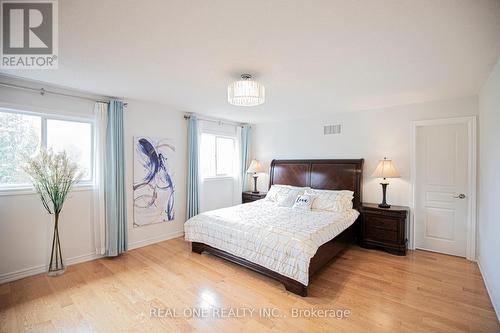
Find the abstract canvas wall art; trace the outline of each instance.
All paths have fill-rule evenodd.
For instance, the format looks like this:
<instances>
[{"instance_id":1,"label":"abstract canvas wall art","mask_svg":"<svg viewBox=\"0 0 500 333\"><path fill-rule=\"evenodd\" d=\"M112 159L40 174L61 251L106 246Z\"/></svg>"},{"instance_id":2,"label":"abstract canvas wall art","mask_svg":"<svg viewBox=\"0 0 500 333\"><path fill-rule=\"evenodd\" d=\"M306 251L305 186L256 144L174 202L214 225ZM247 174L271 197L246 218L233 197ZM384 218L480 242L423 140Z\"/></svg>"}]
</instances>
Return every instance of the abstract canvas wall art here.
<instances>
[{"instance_id":1,"label":"abstract canvas wall art","mask_svg":"<svg viewBox=\"0 0 500 333\"><path fill-rule=\"evenodd\" d=\"M134 208L134 227L137 227L146 225L174 220L174 199L175 187L173 179L173 170L175 155L175 146L173 140L161 138L155 138L144 136L134 137L134 175L133 192Z\"/></svg>"}]
</instances>

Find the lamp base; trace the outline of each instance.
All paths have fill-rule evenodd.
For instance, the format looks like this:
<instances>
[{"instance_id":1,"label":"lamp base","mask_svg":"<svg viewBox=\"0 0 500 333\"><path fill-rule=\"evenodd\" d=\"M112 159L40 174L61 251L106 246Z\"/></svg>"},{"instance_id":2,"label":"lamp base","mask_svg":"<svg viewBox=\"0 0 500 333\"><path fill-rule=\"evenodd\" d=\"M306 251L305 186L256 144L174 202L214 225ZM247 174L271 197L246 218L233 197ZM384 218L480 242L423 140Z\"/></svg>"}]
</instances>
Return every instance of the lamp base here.
<instances>
[{"instance_id":1,"label":"lamp base","mask_svg":"<svg viewBox=\"0 0 500 333\"><path fill-rule=\"evenodd\" d=\"M382 203L379 204L378 207L383 208L388 208L392 207L390 205L386 203L386 192L388 184L389 183L383 182L379 184L383 185L382 186L383 198Z\"/></svg>"},{"instance_id":2,"label":"lamp base","mask_svg":"<svg viewBox=\"0 0 500 333\"><path fill-rule=\"evenodd\" d=\"M257 189L257 179L258 177L255 173L252 177L254 178L254 191L253 189L252 193L257 194L260 192Z\"/></svg>"}]
</instances>

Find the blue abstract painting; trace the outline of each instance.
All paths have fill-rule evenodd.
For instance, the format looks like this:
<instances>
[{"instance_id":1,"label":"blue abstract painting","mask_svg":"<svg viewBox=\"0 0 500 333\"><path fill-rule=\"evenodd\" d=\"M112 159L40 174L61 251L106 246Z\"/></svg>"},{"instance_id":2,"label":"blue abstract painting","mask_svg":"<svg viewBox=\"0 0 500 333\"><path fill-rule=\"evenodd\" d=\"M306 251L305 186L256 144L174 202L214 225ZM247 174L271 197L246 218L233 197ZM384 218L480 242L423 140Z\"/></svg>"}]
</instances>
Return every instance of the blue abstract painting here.
<instances>
[{"instance_id":1,"label":"blue abstract painting","mask_svg":"<svg viewBox=\"0 0 500 333\"><path fill-rule=\"evenodd\" d=\"M173 179L173 169L175 153L175 145L171 139L162 139L143 136L134 137L134 178L133 189L134 211L134 227L175 220L174 219L174 202L175 187Z\"/></svg>"}]
</instances>

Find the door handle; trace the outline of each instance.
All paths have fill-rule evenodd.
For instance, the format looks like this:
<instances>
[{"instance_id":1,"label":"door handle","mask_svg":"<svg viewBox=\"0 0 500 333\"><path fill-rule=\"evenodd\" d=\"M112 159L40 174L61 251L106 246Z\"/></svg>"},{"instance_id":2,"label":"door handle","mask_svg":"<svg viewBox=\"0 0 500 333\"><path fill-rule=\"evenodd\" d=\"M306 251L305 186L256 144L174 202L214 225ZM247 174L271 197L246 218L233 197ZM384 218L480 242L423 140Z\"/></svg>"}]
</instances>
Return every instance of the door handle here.
<instances>
[{"instance_id":1,"label":"door handle","mask_svg":"<svg viewBox=\"0 0 500 333\"><path fill-rule=\"evenodd\" d=\"M461 193L460 194L456 194L452 196L454 198L463 199L467 196L465 194Z\"/></svg>"}]
</instances>

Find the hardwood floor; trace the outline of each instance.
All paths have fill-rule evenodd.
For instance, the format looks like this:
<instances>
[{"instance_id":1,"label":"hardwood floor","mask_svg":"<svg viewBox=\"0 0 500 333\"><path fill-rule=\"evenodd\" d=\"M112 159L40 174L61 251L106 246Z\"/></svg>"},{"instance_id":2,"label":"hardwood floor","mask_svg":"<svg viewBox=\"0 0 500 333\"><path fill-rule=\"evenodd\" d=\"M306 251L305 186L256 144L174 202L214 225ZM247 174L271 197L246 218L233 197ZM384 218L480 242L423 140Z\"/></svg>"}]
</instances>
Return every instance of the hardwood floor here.
<instances>
[{"instance_id":1,"label":"hardwood floor","mask_svg":"<svg viewBox=\"0 0 500 333\"><path fill-rule=\"evenodd\" d=\"M178 238L131 251L116 259L102 259L71 266L63 276L50 278L43 274L0 285L0 332L40 331L83 332L160 332L234 332L239 331L262 332L392 332L500 332L500 327L487 294L477 265L459 258L422 251L410 252L405 258L353 246L316 276L309 287L310 297L304 298L289 293L277 282L213 256L190 253L190 244ZM329 318L293 317L300 309L304 315L322 315L318 312L312 313L310 308L336 311L324 312ZM151 317L151 310L161 316ZM345 319L331 317L345 314ZM238 317L225 318L233 314ZM251 308L257 309L251 314Z\"/></svg>"}]
</instances>

